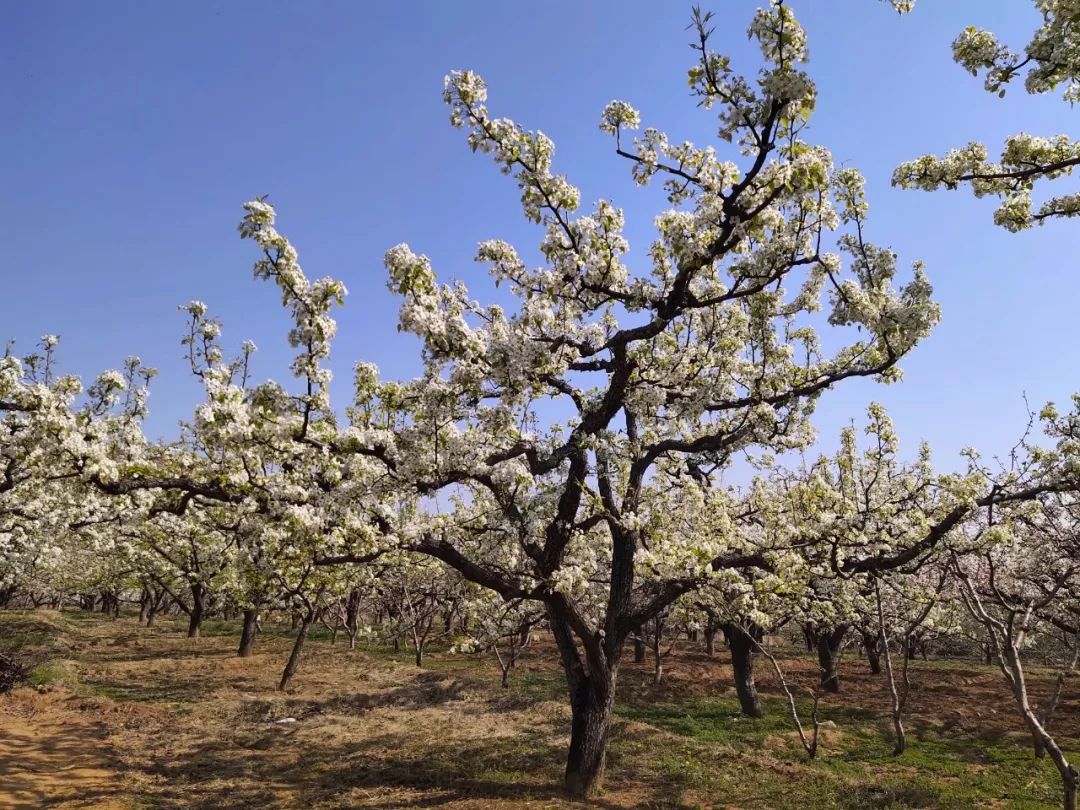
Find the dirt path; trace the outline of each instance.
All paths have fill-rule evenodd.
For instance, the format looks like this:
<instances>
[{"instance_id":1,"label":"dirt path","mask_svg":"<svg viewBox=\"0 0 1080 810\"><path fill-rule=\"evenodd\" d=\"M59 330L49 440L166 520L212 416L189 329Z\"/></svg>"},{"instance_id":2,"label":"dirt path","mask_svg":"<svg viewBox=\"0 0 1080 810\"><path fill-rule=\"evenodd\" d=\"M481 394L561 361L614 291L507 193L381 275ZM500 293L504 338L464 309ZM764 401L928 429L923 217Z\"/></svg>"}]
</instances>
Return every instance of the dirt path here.
<instances>
[{"instance_id":1,"label":"dirt path","mask_svg":"<svg viewBox=\"0 0 1080 810\"><path fill-rule=\"evenodd\" d=\"M0 700L0 807L8 809L45 807L119 809L130 805L113 798L119 791L118 775L112 768L111 748L106 740L106 727L92 713L70 709L61 704L57 706L50 697L25 690Z\"/></svg>"}]
</instances>

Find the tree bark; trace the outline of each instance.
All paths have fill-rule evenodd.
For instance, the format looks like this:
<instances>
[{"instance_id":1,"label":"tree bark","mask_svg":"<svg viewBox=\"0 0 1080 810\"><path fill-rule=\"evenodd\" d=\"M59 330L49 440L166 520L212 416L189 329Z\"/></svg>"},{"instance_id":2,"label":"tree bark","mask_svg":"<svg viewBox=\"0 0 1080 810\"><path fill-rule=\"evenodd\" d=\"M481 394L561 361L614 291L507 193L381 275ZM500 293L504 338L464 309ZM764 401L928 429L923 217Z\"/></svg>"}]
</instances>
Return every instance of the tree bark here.
<instances>
[{"instance_id":1,"label":"tree bark","mask_svg":"<svg viewBox=\"0 0 1080 810\"><path fill-rule=\"evenodd\" d=\"M822 689L827 692L836 693L840 691L840 684L838 668L840 648L848 628L844 625L830 629L816 629L812 631L815 639L820 670L820 684Z\"/></svg>"},{"instance_id":2,"label":"tree bark","mask_svg":"<svg viewBox=\"0 0 1080 810\"><path fill-rule=\"evenodd\" d=\"M610 683L600 682L590 677L583 678L574 691L571 700L572 715L571 738L565 774L565 789L570 796L583 800L594 796L601 785L606 757L606 751L614 702L614 679L609 677Z\"/></svg>"},{"instance_id":3,"label":"tree bark","mask_svg":"<svg viewBox=\"0 0 1080 810\"><path fill-rule=\"evenodd\" d=\"M876 634L863 632L862 637L862 642L869 666L871 674L876 675L881 674L881 658L879 640L880 637Z\"/></svg>"},{"instance_id":4,"label":"tree bark","mask_svg":"<svg viewBox=\"0 0 1080 810\"><path fill-rule=\"evenodd\" d=\"M358 633L359 627L360 593L359 589L354 589L349 594L346 609L345 627L349 638L349 650L355 649L356 638Z\"/></svg>"},{"instance_id":5,"label":"tree bark","mask_svg":"<svg viewBox=\"0 0 1080 810\"><path fill-rule=\"evenodd\" d=\"M760 630L754 626L749 630L753 637L741 626L734 624L725 624L723 630L731 652L732 670L742 713L747 716L758 718L762 716L762 712L753 673L753 656L755 640L760 640Z\"/></svg>"},{"instance_id":6,"label":"tree bark","mask_svg":"<svg viewBox=\"0 0 1080 810\"><path fill-rule=\"evenodd\" d=\"M558 649L566 678L572 713L571 736L564 778L564 790L572 799L585 800L592 798L601 787L614 702L618 666L625 635L610 638L603 649L597 639L583 640L583 644L591 644L586 657L591 663L592 672L587 672L569 626L549 604L548 611L550 628Z\"/></svg>"},{"instance_id":7,"label":"tree bark","mask_svg":"<svg viewBox=\"0 0 1080 810\"><path fill-rule=\"evenodd\" d=\"M191 609L189 613L189 619L187 635L188 638L198 638L200 633L201 624L204 617L205 607L205 595L200 585L194 585L191 587L192 599Z\"/></svg>"},{"instance_id":8,"label":"tree bark","mask_svg":"<svg viewBox=\"0 0 1080 810\"><path fill-rule=\"evenodd\" d=\"M306 614L301 620L300 626L289 658L280 680L278 687L278 691L285 691L298 667L300 656L310 628L314 618L312 614Z\"/></svg>"},{"instance_id":9,"label":"tree bark","mask_svg":"<svg viewBox=\"0 0 1080 810\"><path fill-rule=\"evenodd\" d=\"M243 611L243 624L241 637L238 652L238 657L251 657L256 640L257 632L258 610L255 608L248 608Z\"/></svg>"}]
</instances>

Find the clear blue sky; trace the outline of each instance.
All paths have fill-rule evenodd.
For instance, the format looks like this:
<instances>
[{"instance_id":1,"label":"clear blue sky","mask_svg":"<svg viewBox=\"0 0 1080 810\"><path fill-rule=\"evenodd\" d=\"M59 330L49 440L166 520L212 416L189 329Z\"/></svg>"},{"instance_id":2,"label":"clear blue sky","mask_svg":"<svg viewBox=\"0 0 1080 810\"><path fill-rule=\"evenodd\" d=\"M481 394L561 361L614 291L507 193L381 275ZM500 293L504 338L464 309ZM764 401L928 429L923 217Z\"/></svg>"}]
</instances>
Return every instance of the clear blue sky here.
<instances>
[{"instance_id":1,"label":"clear blue sky","mask_svg":"<svg viewBox=\"0 0 1080 810\"><path fill-rule=\"evenodd\" d=\"M251 337L259 346L255 378L287 379L286 319L272 287L251 280L252 246L234 233L243 200L269 193L310 277L341 277L350 290L334 350L337 404L345 405L354 360L374 360L388 377L414 375L419 368L416 342L395 332L396 303L385 288L382 253L401 240L428 254L443 278L463 277L482 300L491 289L471 259L477 241L498 236L531 251L541 234L518 215L516 188L447 125L441 77L454 67L478 70L489 81L491 110L547 132L557 142L557 167L582 187L585 206L604 196L627 210L630 242L643 251L663 200L634 186L596 123L608 99L624 98L673 138L707 142L715 127L687 96L689 4L652 2L286 3L5 2L0 45L0 238L0 337L13 336L25 352L42 332L60 333L63 369L89 377L135 353L162 372L153 389L150 433L171 436L201 395L181 360L179 304L198 297L224 320L226 347ZM1036 20L1025 0L921 0L915 14L902 18L875 0L791 0L809 32L812 71L821 95L811 137L868 175L872 240L898 250L903 267L923 258L946 314L940 328L904 363L906 382L888 388L858 381L823 397L817 422L826 441L873 397L888 405L909 448L925 437L947 467L963 445L1005 451L1024 424L1022 391L1037 405L1080 388L1076 354L1078 228L1065 222L1012 236L991 225L992 201L974 201L967 192L928 194L890 189L891 169L904 159L982 138L993 147L1009 132L1074 133L1076 112L1052 97L1032 99L1017 91L1000 103L951 61L948 43L967 24L984 25L1023 45ZM744 31L757 2L716 0L716 45L752 73L757 65Z\"/></svg>"}]
</instances>

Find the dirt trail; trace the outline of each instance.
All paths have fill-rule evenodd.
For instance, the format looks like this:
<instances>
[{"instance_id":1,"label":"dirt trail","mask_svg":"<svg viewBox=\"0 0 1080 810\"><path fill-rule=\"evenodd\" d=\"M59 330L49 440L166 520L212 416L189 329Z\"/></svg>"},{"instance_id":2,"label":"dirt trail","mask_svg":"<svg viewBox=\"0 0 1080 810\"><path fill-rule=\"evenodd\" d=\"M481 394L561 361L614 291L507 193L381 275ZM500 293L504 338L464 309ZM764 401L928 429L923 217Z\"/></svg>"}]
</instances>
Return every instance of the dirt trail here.
<instances>
[{"instance_id":1,"label":"dirt trail","mask_svg":"<svg viewBox=\"0 0 1080 810\"><path fill-rule=\"evenodd\" d=\"M118 791L118 775L112 768L112 756L104 724L88 712L75 711L56 705L50 697L25 690L20 691L0 701L0 807L13 810L21 808L99 808L103 810L116 810L130 805L112 798Z\"/></svg>"}]
</instances>

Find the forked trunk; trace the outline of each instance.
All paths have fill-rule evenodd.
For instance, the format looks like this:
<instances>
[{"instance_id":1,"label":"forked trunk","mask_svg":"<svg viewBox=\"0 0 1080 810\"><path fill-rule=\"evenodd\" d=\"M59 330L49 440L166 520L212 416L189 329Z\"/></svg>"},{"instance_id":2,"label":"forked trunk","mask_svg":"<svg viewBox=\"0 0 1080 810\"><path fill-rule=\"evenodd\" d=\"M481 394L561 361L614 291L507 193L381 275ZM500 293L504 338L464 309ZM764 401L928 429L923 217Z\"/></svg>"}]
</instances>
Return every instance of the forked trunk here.
<instances>
[{"instance_id":1,"label":"forked trunk","mask_svg":"<svg viewBox=\"0 0 1080 810\"><path fill-rule=\"evenodd\" d=\"M249 657L252 655L257 633L258 610L254 608L248 608L243 611L243 624L242 631L238 653L238 657Z\"/></svg>"}]
</instances>

